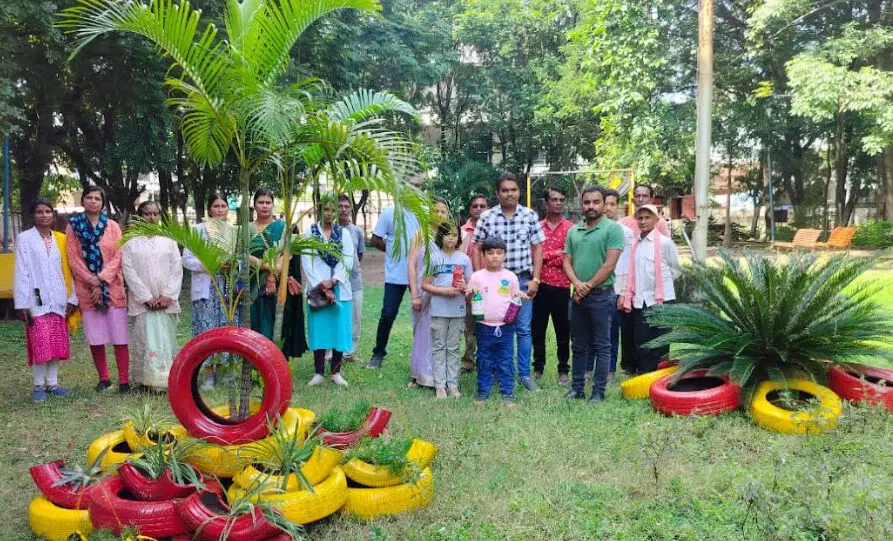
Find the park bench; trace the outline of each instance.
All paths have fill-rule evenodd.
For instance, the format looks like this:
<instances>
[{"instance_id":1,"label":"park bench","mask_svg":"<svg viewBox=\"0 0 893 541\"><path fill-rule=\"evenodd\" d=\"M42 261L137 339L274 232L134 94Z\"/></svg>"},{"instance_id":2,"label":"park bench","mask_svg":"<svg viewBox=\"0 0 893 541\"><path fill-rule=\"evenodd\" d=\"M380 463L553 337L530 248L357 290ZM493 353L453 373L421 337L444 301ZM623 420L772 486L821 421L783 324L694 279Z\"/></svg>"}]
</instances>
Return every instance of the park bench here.
<instances>
[{"instance_id":1,"label":"park bench","mask_svg":"<svg viewBox=\"0 0 893 541\"><path fill-rule=\"evenodd\" d=\"M856 227L835 227L830 234L826 242L817 242L816 246L820 248L833 249L845 249L849 248L856 232Z\"/></svg>"},{"instance_id":2,"label":"park bench","mask_svg":"<svg viewBox=\"0 0 893 541\"><path fill-rule=\"evenodd\" d=\"M820 229L809 229L803 228L796 231L792 242L775 242L775 248L804 249L809 250L817 248L817 241L822 232Z\"/></svg>"},{"instance_id":3,"label":"park bench","mask_svg":"<svg viewBox=\"0 0 893 541\"><path fill-rule=\"evenodd\" d=\"M0 253L0 299L13 299L13 284L14 262L14 253Z\"/></svg>"}]
</instances>

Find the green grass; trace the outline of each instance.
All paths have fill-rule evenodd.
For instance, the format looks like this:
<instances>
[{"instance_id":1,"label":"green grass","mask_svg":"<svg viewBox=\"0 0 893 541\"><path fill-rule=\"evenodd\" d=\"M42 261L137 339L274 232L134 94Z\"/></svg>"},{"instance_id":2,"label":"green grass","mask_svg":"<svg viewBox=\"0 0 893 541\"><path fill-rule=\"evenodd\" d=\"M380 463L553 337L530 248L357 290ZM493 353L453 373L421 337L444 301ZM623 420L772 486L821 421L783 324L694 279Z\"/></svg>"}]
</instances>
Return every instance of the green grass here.
<instances>
[{"instance_id":1,"label":"green grass","mask_svg":"<svg viewBox=\"0 0 893 541\"><path fill-rule=\"evenodd\" d=\"M433 465L437 493L430 507L395 519L364 522L337 515L307 528L312 539L432 539L606 539L619 540L668 539L883 539L893 523L893 416L877 410L847 407L839 428L826 436L786 437L757 427L744 412L716 418L665 418L652 411L648 402L622 400L616 383L609 386L607 403L594 407L578 402L564 403L551 358L540 394L518 393L519 408L507 409L495 398L481 408L471 405L475 377L463 374L460 382L463 398L437 401L430 391L407 389L411 328L406 302L394 329L383 371L366 371L359 362L346 364L343 372L350 385L349 389L305 387L313 371L309 354L293 364L295 387L293 404L320 412L360 398L393 411L390 427L398 436L416 436L436 442L440 451ZM102 433L118 428L126 410L138 408L143 401L169 412L165 398L121 398L115 393L98 396L93 392L96 375L81 337L73 338L74 359L61 368L62 382L74 391L74 398L34 405L29 398L31 382L20 323L0 323L0 364L5 370L0 386L0 505L4 519L0 524L0 541L32 539L27 522L27 504L36 491L26 469L31 465L59 458L82 465L88 444ZM382 295L382 287L367 284L361 359L369 359ZM180 342L189 338L189 313L180 322ZM871 278L892 281L893 271L881 271ZM893 297L888 290L884 301L893 309Z\"/></svg>"}]
</instances>

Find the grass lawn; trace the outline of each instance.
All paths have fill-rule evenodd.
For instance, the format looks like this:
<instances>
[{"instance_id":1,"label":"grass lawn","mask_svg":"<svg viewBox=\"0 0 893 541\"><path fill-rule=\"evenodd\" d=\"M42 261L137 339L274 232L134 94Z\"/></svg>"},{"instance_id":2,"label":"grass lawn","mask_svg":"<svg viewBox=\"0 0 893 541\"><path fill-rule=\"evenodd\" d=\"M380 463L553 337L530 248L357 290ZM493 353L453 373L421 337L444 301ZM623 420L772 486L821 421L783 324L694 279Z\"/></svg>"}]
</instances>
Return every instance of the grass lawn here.
<instances>
[{"instance_id":1,"label":"grass lawn","mask_svg":"<svg viewBox=\"0 0 893 541\"><path fill-rule=\"evenodd\" d=\"M564 403L551 358L540 394L518 393L519 408L507 410L495 396L483 408L471 405L474 376L461 376L462 399L435 402L432 392L406 389L411 333L407 302L402 309L390 341L390 352L382 371L367 371L359 363L347 364L343 372L351 385L348 390L305 387L313 371L309 354L293 364L295 384L293 404L318 411L361 396L393 411L391 430L432 440L441 448L433 467L437 494L429 508L399 518L368 523L335 516L307 528L311 539L610 539L614 540L673 539L890 539L893 520L893 416L877 410L847 407L839 428L828 436L786 437L757 427L744 412L716 418L665 418L653 412L648 402L622 400L616 383L610 386L606 404ZM27 522L27 503L37 492L27 472L29 466L59 458L82 465L88 444L100 434L118 428L125 411L147 401L167 409L164 398L120 397L115 393L99 396L93 391L95 372L81 337L73 338L74 359L61 368L62 382L74 391L74 398L34 405L28 397L32 380L25 362L23 330L18 322L0 324L0 363L6 374L0 383L0 510L0 541L32 539ZM366 285L362 355L366 361L371 350L382 292L380 285ZM181 319L180 342L189 339L189 313ZM893 282L893 271L876 271L870 278ZM887 290L884 302L893 309L893 291Z\"/></svg>"}]
</instances>

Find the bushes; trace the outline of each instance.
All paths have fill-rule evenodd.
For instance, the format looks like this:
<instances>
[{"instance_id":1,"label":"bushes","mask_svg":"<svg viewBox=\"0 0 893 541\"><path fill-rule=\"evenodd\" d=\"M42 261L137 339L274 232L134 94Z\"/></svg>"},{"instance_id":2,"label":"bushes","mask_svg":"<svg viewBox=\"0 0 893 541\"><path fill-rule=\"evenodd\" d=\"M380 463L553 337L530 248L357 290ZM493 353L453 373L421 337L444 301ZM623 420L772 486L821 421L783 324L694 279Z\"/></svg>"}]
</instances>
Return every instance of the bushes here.
<instances>
[{"instance_id":1,"label":"bushes","mask_svg":"<svg viewBox=\"0 0 893 541\"><path fill-rule=\"evenodd\" d=\"M884 249L893 246L893 221L874 221L859 226L853 239L853 247L863 249Z\"/></svg>"},{"instance_id":2,"label":"bushes","mask_svg":"<svg viewBox=\"0 0 893 541\"><path fill-rule=\"evenodd\" d=\"M796 232L795 228L788 226L778 226L775 231L775 240L782 242L791 242L793 239Z\"/></svg>"}]
</instances>

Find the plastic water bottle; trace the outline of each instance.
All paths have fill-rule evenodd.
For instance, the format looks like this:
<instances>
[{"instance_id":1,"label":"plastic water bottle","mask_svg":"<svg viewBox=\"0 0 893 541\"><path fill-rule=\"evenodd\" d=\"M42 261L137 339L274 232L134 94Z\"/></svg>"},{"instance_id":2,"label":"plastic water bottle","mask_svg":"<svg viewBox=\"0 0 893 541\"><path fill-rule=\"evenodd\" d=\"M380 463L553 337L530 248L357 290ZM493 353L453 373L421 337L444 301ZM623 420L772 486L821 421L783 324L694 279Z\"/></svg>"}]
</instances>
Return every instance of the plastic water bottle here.
<instances>
[{"instance_id":1,"label":"plastic water bottle","mask_svg":"<svg viewBox=\"0 0 893 541\"><path fill-rule=\"evenodd\" d=\"M504 322L507 324L514 324L521 309L522 304L522 300L518 297L514 297L510 303L507 309L506 313L504 317Z\"/></svg>"},{"instance_id":2,"label":"plastic water bottle","mask_svg":"<svg viewBox=\"0 0 893 541\"><path fill-rule=\"evenodd\" d=\"M474 321L479 322L484 321L484 303L482 295L479 291L475 291L472 297L471 308L472 314Z\"/></svg>"}]
</instances>

